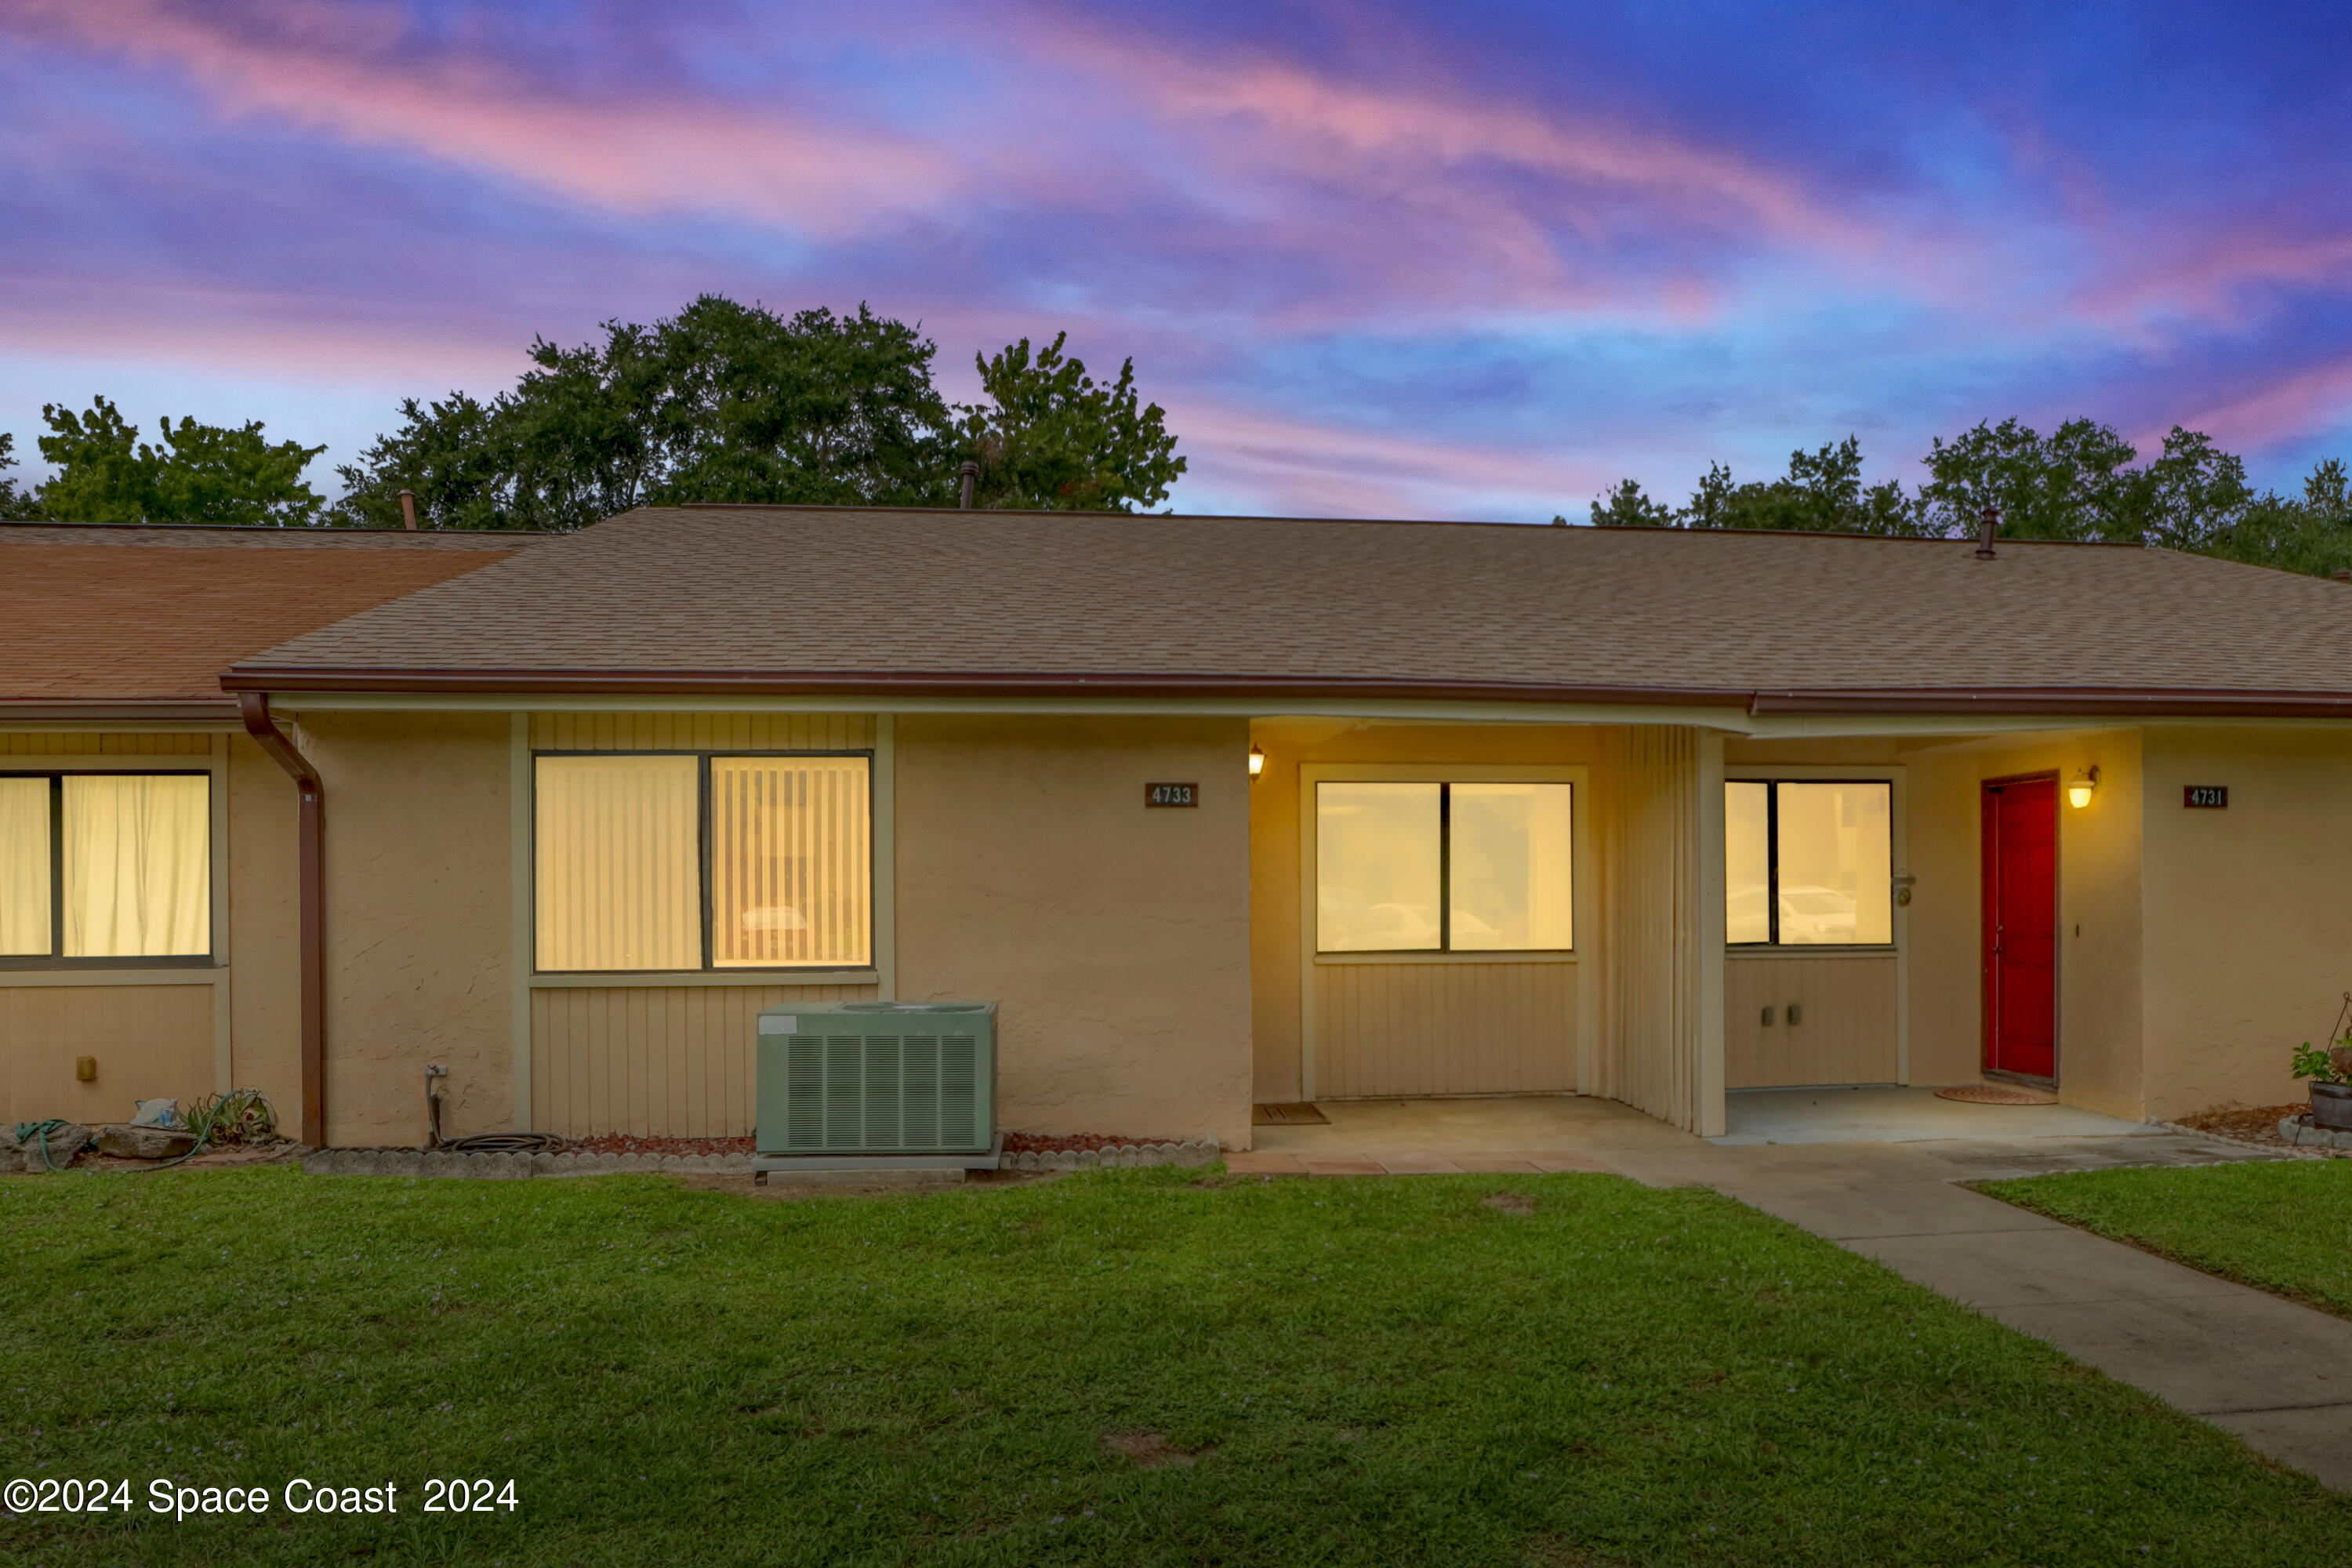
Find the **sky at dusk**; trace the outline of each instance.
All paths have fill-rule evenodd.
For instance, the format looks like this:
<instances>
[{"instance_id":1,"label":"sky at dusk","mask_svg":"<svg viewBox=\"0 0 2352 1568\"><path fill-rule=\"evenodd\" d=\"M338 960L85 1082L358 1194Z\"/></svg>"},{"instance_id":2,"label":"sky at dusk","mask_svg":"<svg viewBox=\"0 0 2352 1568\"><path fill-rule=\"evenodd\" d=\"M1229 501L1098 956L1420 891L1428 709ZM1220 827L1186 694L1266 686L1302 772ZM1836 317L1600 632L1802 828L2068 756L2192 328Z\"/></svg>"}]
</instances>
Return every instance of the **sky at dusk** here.
<instances>
[{"instance_id":1,"label":"sky at dusk","mask_svg":"<svg viewBox=\"0 0 2352 1568\"><path fill-rule=\"evenodd\" d=\"M2150 448L2175 422L2208 431L2275 486L2352 445L2352 60L2340 6L1834 4L1014 4L272 0L0 0L0 426L31 458L42 403L110 395L142 426L182 413L331 446L312 481L394 423L399 397L510 386L533 335L579 342L610 317L648 321L709 290L789 310L870 304L935 339L948 395L973 395L973 352L1060 331L1097 373L1130 355L1192 465L1174 500L1186 510L1528 520L1575 517L1622 475L1678 500L1710 458L1749 479L1780 471L1790 448L1859 435L1872 477L1913 479L1930 437L2014 414L2039 426L2087 414Z\"/></svg>"}]
</instances>

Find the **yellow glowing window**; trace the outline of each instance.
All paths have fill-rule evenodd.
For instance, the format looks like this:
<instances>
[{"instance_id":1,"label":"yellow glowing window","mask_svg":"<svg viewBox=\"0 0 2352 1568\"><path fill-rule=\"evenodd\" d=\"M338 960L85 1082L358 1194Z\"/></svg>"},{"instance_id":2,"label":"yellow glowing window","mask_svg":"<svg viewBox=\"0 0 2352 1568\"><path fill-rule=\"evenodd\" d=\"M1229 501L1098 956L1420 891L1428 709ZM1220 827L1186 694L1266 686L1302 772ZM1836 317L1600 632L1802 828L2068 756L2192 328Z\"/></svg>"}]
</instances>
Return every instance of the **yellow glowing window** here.
<instances>
[{"instance_id":1,"label":"yellow glowing window","mask_svg":"<svg viewBox=\"0 0 2352 1568\"><path fill-rule=\"evenodd\" d=\"M871 760L865 755L604 754L544 755L536 759L535 874L536 965L542 973L867 966L872 961Z\"/></svg>"},{"instance_id":2,"label":"yellow glowing window","mask_svg":"<svg viewBox=\"0 0 2352 1568\"><path fill-rule=\"evenodd\" d=\"M1749 945L1886 945L1892 943L1892 786L1885 782L1733 781L1725 785L1727 942Z\"/></svg>"},{"instance_id":3,"label":"yellow glowing window","mask_svg":"<svg viewBox=\"0 0 2352 1568\"><path fill-rule=\"evenodd\" d=\"M211 951L211 782L208 775L181 773L62 774L0 776L0 959L85 961L205 958Z\"/></svg>"},{"instance_id":4,"label":"yellow glowing window","mask_svg":"<svg viewBox=\"0 0 2352 1568\"><path fill-rule=\"evenodd\" d=\"M1566 784L1328 782L1316 785L1318 951L1328 952L1445 951L1566 951L1572 948L1571 786Z\"/></svg>"}]
</instances>

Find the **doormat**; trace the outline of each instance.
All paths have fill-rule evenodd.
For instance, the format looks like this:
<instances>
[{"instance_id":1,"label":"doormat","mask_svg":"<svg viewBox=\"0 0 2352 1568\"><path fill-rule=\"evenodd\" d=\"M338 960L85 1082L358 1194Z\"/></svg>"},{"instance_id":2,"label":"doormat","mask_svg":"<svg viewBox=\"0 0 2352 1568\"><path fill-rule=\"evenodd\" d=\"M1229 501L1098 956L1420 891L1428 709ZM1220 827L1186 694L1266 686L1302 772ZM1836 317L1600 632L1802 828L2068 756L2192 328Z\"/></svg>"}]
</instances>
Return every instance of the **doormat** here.
<instances>
[{"instance_id":1,"label":"doormat","mask_svg":"<svg viewBox=\"0 0 2352 1568\"><path fill-rule=\"evenodd\" d=\"M1253 1125L1272 1126L1328 1124L1328 1119L1313 1102L1257 1104L1254 1108Z\"/></svg>"},{"instance_id":2,"label":"doormat","mask_svg":"<svg viewBox=\"0 0 2352 1568\"><path fill-rule=\"evenodd\" d=\"M1937 1098L1964 1103L2005 1106L2029 1106L2050 1105L2057 1103L2055 1095L2046 1091L2002 1085L1977 1084L1948 1087L1936 1090Z\"/></svg>"}]
</instances>

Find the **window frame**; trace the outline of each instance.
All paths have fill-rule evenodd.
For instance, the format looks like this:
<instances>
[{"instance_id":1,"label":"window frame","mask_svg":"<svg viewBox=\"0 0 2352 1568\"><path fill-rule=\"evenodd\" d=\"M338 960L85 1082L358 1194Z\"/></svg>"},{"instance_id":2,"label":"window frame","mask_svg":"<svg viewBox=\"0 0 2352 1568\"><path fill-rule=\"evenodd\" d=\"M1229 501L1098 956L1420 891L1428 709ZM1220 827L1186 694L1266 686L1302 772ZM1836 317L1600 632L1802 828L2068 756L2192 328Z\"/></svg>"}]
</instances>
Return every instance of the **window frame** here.
<instances>
[{"instance_id":1,"label":"window frame","mask_svg":"<svg viewBox=\"0 0 2352 1568\"><path fill-rule=\"evenodd\" d=\"M47 780L49 791L48 834L51 952L47 954L0 954L0 972L58 971L69 972L219 968L223 934L221 816L225 795L218 771L211 766L189 766L183 763L159 767L121 766L121 760L110 759L107 766L0 767L0 778L37 778ZM207 832L205 891L208 947L203 953L69 957L63 954L66 937L63 808L63 781L68 777L153 777L158 776L201 777L206 781L205 817Z\"/></svg>"},{"instance_id":2,"label":"window frame","mask_svg":"<svg viewBox=\"0 0 2352 1568\"><path fill-rule=\"evenodd\" d=\"M1727 769L1722 783L1726 786L1738 784L1762 784L1767 790L1766 837L1767 852L1766 906L1769 936L1765 942L1724 942L1727 952L1741 953L1886 953L1899 951L1902 944L1902 906L1895 901L1892 883L1902 879L1900 841L1904 826L1901 780L1894 776L1785 771L1759 773ZM1888 791L1889 940L1885 942L1815 943L1783 943L1780 939L1780 786L1785 784L1811 785L1879 785ZM1727 920L1728 835L1724 848L1727 915Z\"/></svg>"},{"instance_id":3,"label":"window frame","mask_svg":"<svg viewBox=\"0 0 2352 1568\"><path fill-rule=\"evenodd\" d=\"M677 748L533 748L529 750L530 797L528 817L530 837L526 885L532 890L527 931L532 982L589 976L684 975L743 977L742 984L756 984L761 976L830 974L875 970L884 910L877 890L881 873L882 842L877 825L879 763L877 747L835 749ZM541 758L610 758L625 757L691 757L697 760L697 857L699 965L692 969L541 969L538 967L538 765ZM714 903L711 763L716 758L864 758L867 764L867 959L862 965L831 963L795 965L719 966L712 963Z\"/></svg>"},{"instance_id":4,"label":"window frame","mask_svg":"<svg viewBox=\"0 0 2352 1568\"><path fill-rule=\"evenodd\" d=\"M1303 763L1300 768L1300 842L1302 954L1308 967L1359 964L1577 963L1586 931L1590 864L1586 840L1588 768L1546 764ZM1449 947L1374 950L1323 950L1319 944L1319 785L1326 784L1433 784L1440 786L1440 882L1441 944L1451 938L1451 784L1561 784L1570 789L1570 901L1571 945L1565 948L1519 949L1457 949Z\"/></svg>"}]
</instances>

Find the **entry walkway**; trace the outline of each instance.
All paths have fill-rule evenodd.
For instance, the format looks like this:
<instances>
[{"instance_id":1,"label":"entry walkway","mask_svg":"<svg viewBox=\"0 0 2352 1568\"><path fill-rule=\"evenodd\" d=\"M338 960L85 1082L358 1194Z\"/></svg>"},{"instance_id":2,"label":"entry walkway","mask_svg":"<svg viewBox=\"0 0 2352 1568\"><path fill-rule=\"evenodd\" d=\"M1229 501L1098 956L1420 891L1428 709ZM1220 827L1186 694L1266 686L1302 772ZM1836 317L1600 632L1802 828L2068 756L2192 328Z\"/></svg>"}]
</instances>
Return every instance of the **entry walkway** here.
<instances>
[{"instance_id":1,"label":"entry walkway","mask_svg":"<svg viewBox=\"0 0 2352 1568\"><path fill-rule=\"evenodd\" d=\"M2280 1157L2257 1150L2077 1112L2032 1121L2057 1107L2025 1110L1918 1103L1927 1090L1837 1091L1821 1121L1808 1123L1785 1090L1744 1114L1736 1096L1727 1139L1703 1142L1612 1101L1570 1099L1326 1103L1330 1126L1259 1128L1256 1150L1226 1157L1233 1171L1310 1175L1549 1171L1611 1172L1656 1185L1705 1184L1840 1245L2241 1436L2258 1452L2352 1491L2352 1322L2188 1268L1969 1191L1960 1182L2131 1165L2182 1165Z\"/></svg>"}]
</instances>

